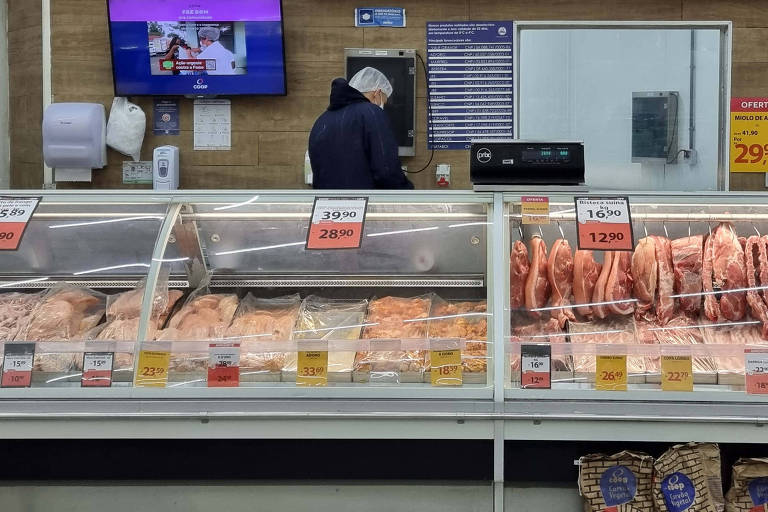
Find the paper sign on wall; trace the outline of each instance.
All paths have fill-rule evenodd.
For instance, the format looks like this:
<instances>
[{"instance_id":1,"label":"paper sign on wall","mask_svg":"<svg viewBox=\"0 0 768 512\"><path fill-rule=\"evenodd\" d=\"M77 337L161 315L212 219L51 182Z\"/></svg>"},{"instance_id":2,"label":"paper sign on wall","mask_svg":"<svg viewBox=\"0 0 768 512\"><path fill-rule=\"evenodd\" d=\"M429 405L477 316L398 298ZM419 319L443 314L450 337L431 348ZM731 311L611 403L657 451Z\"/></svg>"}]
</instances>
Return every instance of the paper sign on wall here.
<instances>
[{"instance_id":1,"label":"paper sign on wall","mask_svg":"<svg viewBox=\"0 0 768 512\"><path fill-rule=\"evenodd\" d=\"M768 98L731 98L731 126L730 167L731 172L768 172Z\"/></svg>"},{"instance_id":2,"label":"paper sign on wall","mask_svg":"<svg viewBox=\"0 0 768 512\"><path fill-rule=\"evenodd\" d=\"M153 135L179 135L180 131L179 114L179 102L175 99L165 99L155 98L153 112Z\"/></svg>"},{"instance_id":3,"label":"paper sign on wall","mask_svg":"<svg viewBox=\"0 0 768 512\"><path fill-rule=\"evenodd\" d=\"M196 99L194 103L194 150L231 150L231 101L226 99ZM199 81L204 80L200 77Z\"/></svg>"},{"instance_id":4,"label":"paper sign on wall","mask_svg":"<svg viewBox=\"0 0 768 512\"><path fill-rule=\"evenodd\" d=\"M360 198L325 198L319 197L315 199L309 228L306 246L306 250L322 250L359 248L361 244L368 199L364 197Z\"/></svg>"},{"instance_id":5,"label":"paper sign on wall","mask_svg":"<svg viewBox=\"0 0 768 512\"><path fill-rule=\"evenodd\" d=\"M17 250L20 244L28 223L35 211L41 198L37 197L0 197L0 250Z\"/></svg>"},{"instance_id":6,"label":"paper sign on wall","mask_svg":"<svg viewBox=\"0 0 768 512\"><path fill-rule=\"evenodd\" d=\"M386 7L362 7L355 9L355 27L370 27L374 26L389 27L406 27L406 17L404 8Z\"/></svg>"},{"instance_id":7,"label":"paper sign on wall","mask_svg":"<svg viewBox=\"0 0 768 512\"><path fill-rule=\"evenodd\" d=\"M622 251L632 251L634 247L632 224L628 197L575 197L577 223L578 243L578 249Z\"/></svg>"}]
</instances>

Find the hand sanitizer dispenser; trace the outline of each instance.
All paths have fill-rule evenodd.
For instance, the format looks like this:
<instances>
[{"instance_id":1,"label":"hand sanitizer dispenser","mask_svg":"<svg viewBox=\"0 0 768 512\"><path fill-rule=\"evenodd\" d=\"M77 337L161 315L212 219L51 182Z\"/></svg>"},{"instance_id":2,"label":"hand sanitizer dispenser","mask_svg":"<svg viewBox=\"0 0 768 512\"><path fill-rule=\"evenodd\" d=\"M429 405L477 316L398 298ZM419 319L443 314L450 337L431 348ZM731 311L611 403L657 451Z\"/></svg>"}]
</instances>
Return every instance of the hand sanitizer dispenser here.
<instances>
[{"instance_id":1,"label":"hand sanitizer dispenser","mask_svg":"<svg viewBox=\"0 0 768 512\"><path fill-rule=\"evenodd\" d=\"M153 188L156 190L174 190L178 189L179 183L179 148L175 146L161 146L154 149L153 157Z\"/></svg>"}]
</instances>

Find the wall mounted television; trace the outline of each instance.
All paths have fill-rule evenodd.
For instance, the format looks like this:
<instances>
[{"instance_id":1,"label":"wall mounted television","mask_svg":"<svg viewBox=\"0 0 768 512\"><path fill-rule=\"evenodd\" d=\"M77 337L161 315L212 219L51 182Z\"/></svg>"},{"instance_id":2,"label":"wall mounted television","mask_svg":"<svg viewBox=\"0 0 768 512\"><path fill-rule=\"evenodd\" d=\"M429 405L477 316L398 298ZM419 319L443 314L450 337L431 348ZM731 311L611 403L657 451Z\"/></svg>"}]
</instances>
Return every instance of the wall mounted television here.
<instances>
[{"instance_id":1,"label":"wall mounted television","mask_svg":"<svg viewBox=\"0 0 768 512\"><path fill-rule=\"evenodd\" d=\"M286 88L282 10L281 0L107 0L108 4L114 85L116 96L162 95L286 95Z\"/></svg>"}]
</instances>

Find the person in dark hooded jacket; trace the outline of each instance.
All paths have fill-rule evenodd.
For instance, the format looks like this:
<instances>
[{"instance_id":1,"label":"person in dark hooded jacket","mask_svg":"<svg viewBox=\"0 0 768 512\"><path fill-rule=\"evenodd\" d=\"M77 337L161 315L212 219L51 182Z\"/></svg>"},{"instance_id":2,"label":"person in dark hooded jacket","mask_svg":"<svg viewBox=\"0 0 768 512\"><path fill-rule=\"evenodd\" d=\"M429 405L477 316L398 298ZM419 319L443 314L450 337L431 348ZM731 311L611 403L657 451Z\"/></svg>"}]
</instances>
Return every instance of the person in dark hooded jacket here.
<instances>
[{"instance_id":1,"label":"person in dark hooded jacket","mask_svg":"<svg viewBox=\"0 0 768 512\"><path fill-rule=\"evenodd\" d=\"M318 189L414 189L413 185L403 173L398 155L398 145L391 128L388 118L383 109L387 100L392 93L392 87L384 75L376 69L368 67L360 71L348 82L341 77L332 81L329 107L315 122L309 137L309 154L313 176L313 188Z\"/></svg>"}]
</instances>

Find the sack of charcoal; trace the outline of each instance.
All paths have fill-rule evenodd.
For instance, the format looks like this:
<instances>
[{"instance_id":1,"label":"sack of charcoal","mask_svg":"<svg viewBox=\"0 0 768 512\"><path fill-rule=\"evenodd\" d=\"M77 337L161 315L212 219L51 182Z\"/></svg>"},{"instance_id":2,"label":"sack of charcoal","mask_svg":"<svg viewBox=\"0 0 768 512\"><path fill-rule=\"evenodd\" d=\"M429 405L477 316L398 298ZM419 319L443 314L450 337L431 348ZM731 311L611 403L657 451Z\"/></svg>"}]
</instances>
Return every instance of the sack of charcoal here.
<instances>
[{"instance_id":1,"label":"sack of charcoal","mask_svg":"<svg viewBox=\"0 0 768 512\"><path fill-rule=\"evenodd\" d=\"M741 458L733 466L731 487L726 496L726 512L768 512L768 458Z\"/></svg>"},{"instance_id":2,"label":"sack of charcoal","mask_svg":"<svg viewBox=\"0 0 768 512\"><path fill-rule=\"evenodd\" d=\"M623 451L614 455L594 454L581 457L579 467L579 490L584 502L584 512L653 512L652 482L653 470L653 457L641 452Z\"/></svg>"},{"instance_id":3,"label":"sack of charcoal","mask_svg":"<svg viewBox=\"0 0 768 512\"><path fill-rule=\"evenodd\" d=\"M654 498L657 509L662 512L724 512L724 499L722 491L720 452L718 445L711 443L689 443L673 446L657 459L654 468Z\"/></svg>"}]
</instances>

